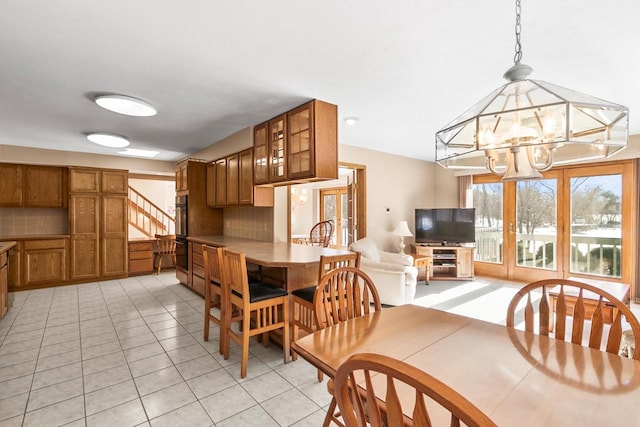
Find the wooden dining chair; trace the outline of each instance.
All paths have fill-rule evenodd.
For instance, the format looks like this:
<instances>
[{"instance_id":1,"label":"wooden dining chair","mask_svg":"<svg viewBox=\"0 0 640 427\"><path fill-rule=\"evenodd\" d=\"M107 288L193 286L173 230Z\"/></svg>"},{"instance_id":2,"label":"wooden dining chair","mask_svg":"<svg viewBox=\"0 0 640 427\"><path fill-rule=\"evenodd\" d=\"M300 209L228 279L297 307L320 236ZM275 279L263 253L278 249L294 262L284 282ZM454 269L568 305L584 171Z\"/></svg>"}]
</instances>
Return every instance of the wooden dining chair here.
<instances>
[{"instance_id":1,"label":"wooden dining chair","mask_svg":"<svg viewBox=\"0 0 640 427\"><path fill-rule=\"evenodd\" d=\"M219 351L222 355L222 336L224 332L222 325L222 313L224 305L222 301L223 294L222 289L221 269L223 248L214 247L203 245L203 254L205 274L204 334L204 341L209 341L209 336L210 322L212 321L219 326L220 330L219 345ZM211 311L213 309L218 309L218 315Z\"/></svg>"},{"instance_id":2,"label":"wooden dining chair","mask_svg":"<svg viewBox=\"0 0 640 427\"><path fill-rule=\"evenodd\" d=\"M325 220L317 223L311 228L308 239L304 239L298 242L309 245L323 247L327 247L330 245L333 232L334 228L334 224L333 220Z\"/></svg>"},{"instance_id":3,"label":"wooden dining chair","mask_svg":"<svg viewBox=\"0 0 640 427\"><path fill-rule=\"evenodd\" d=\"M606 351L610 353L619 354L622 346L622 317L624 316L631 328L635 337L640 337L640 324L629 308L622 302L606 291L596 286L568 279L548 279L533 282L523 287L513 298L508 306L506 323L507 327L515 327L515 315L520 306L520 301L526 297L526 301L524 305L524 315L525 331L536 333L542 335L549 336L552 330L556 339L565 340L583 346L583 333L589 332L588 347L601 350L605 328L604 313L605 305L612 306L614 315L606 337ZM550 306L549 299L550 289L559 287L555 310ZM587 308L585 301L587 297L591 300L597 301L593 310ZM571 317L571 337L567 337L567 317ZM640 349L636 346L633 355L633 359L640 360ZM568 295L577 289L577 297ZM536 311L533 301L539 299ZM536 315L540 318L536 325L535 319Z\"/></svg>"},{"instance_id":4,"label":"wooden dining chair","mask_svg":"<svg viewBox=\"0 0 640 427\"><path fill-rule=\"evenodd\" d=\"M427 373L407 363L384 355L368 353L359 353L351 356L338 368L335 379L335 398L346 427L373 427L410 425L414 427L431 426L432 424L425 400L427 396L452 414L450 426L460 426L461 422L470 427L490 427L496 425L491 419L472 403L453 389ZM411 390L413 411L407 404L404 410L412 412L409 417L405 416L397 389L400 384L406 384ZM381 393L376 393L376 388L382 388ZM372 380L373 375L378 379Z\"/></svg>"},{"instance_id":5,"label":"wooden dining chair","mask_svg":"<svg viewBox=\"0 0 640 427\"><path fill-rule=\"evenodd\" d=\"M166 256L171 256L173 261L174 265L176 264L176 235L165 235L155 234L156 242L156 249L154 253L154 257L153 262L155 267L157 261L157 274L159 274L161 270L163 257Z\"/></svg>"},{"instance_id":6,"label":"wooden dining chair","mask_svg":"<svg viewBox=\"0 0 640 427\"><path fill-rule=\"evenodd\" d=\"M318 330L361 316L381 310L382 308L376 287L368 275L358 268L348 266L334 269L325 274L318 284L314 297L315 324ZM331 401L322 427L327 427L332 422L340 426L345 426L340 420L340 411L336 412L336 403L335 395ZM328 392L334 395L334 384L332 380L327 383Z\"/></svg>"},{"instance_id":7,"label":"wooden dining chair","mask_svg":"<svg viewBox=\"0 0 640 427\"><path fill-rule=\"evenodd\" d=\"M272 286L259 282L254 282L249 286L246 263L245 254L224 249L222 256L222 289L224 306L222 311L224 331L221 335L224 360L228 359L231 339L241 346L242 355L241 364L241 378L246 377L249 348L249 338L260 334L266 346L269 332L278 329L282 329L282 344L285 364L289 361L290 354L289 313L289 295L284 289ZM236 320L240 323L238 332L233 329L232 325ZM238 314L237 318L234 313Z\"/></svg>"},{"instance_id":8,"label":"wooden dining chair","mask_svg":"<svg viewBox=\"0 0 640 427\"><path fill-rule=\"evenodd\" d=\"M291 291L291 302L293 306L292 333L292 341L296 341L299 337L299 331L302 330L307 333L311 333L316 330L315 310L313 300L317 285ZM328 272L336 268L348 266L359 267L360 263L360 253L353 252L348 254L328 256L321 255L319 264L318 281ZM319 382L323 380L323 373L319 369L317 372ZM297 361L297 354L293 351L292 359Z\"/></svg>"}]
</instances>

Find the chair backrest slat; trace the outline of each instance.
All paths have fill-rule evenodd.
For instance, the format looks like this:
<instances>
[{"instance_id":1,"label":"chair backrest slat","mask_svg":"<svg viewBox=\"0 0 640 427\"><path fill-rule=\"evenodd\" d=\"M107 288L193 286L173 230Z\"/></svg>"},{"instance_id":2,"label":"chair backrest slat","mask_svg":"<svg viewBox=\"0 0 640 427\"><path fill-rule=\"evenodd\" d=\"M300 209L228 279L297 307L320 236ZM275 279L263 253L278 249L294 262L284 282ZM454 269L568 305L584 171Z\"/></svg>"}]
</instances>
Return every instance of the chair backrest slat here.
<instances>
[{"instance_id":1,"label":"chair backrest slat","mask_svg":"<svg viewBox=\"0 0 640 427\"><path fill-rule=\"evenodd\" d=\"M162 254L174 254L176 246L176 235L160 235L155 235L157 248L157 253Z\"/></svg>"},{"instance_id":2,"label":"chair backrest slat","mask_svg":"<svg viewBox=\"0 0 640 427\"><path fill-rule=\"evenodd\" d=\"M354 267L341 267L332 270L323 276L319 283L314 296L316 323L320 329L372 312L369 304L373 304L373 311L381 310L381 305L377 290L368 275L358 268Z\"/></svg>"},{"instance_id":3,"label":"chair backrest slat","mask_svg":"<svg viewBox=\"0 0 640 427\"><path fill-rule=\"evenodd\" d=\"M248 279L246 267L246 260L244 252L235 252L225 248L223 251L222 262L223 271L222 276L225 283L225 291L229 296L243 299L243 306L248 307L250 302L250 296L248 288Z\"/></svg>"},{"instance_id":4,"label":"chair backrest slat","mask_svg":"<svg viewBox=\"0 0 640 427\"><path fill-rule=\"evenodd\" d=\"M319 268L318 281L327 273L335 268L346 267L346 266L359 267L360 265L361 254L358 252L352 252L352 253L341 255L331 255L329 256L321 255L319 264Z\"/></svg>"},{"instance_id":5,"label":"chair backrest slat","mask_svg":"<svg viewBox=\"0 0 640 427\"><path fill-rule=\"evenodd\" d=\"M451 426L459 426L461 421L469 427L492 427L496 425L490 418L464 397L451 388L434 377L419 369L402 361L384 355L368 353L360 353L352 356L339 367L335 379L335 396L346 427L382 426L383 412L388 426L401 426L411 422L414 427L431 426L431 422L424 397L428 397L448 411L451 415ZM406 395L406 385L412 389L413 399L413 412L408 408L403 409L403 402L396 389L403 382L403 395ZM382 401L382 391L376 394L376 388L384 386L386 390ZM408 420L405 410L410 411L412 419Z\"/></svg>"},{"instance_id":6,"label":"chair backrest slat","mask_svg":"<svg viewBox=\"0 0 640 427\"><path fill-rule=\"evenodd\" d=\"M536 333L531 328L530 318L536 313L529 306L532 300L531 293L542 290L542 297L538 307L540 318L538 334L546 335L550 332L544 326L549 324L549 308L546 289L554 286L559 287L556 299L554 330L555 338L564 341L566 333L566 318L568 314L572 319L570 341L575 344L583 345L585 329L589 330L588 347L595 349L602 349L603 335L607 332L605 351L615 354L619 354L622 343L622 315L631 327L636 342L633 355L633 359L640 360L640 347L638 341L640 337L640 324L627 305L600 287L589 284L567 279L548 279L534 282L524 286L513 298L507 310L507 327L514 327L515 313L522 300L526 295L525 310L525 330ZM605 324L605 308L613 310L614 316L612 324L606 329ZM589 318L587 314L587 299L594 302L595 307ZM577 296L568 297L567 288L578 289ZM573 311L569 314L569 298L573 299ZM590 293L588 297L584 297L586 292ZM589 326L585 328L587 321ZM592 298L591 294L597 295Z\"/></svg>"},{"instance_id":7,"label":"chair backrest slat","mask_svg":"<svg viewBox=\"0 0 640 427\"><path fill-rule=\"evenodd\" d=\"M211 281L221 285L221 259L223 250L220 248L203 245L203 255L205 270L205 282Z\"/></svg>"}]
</instances>

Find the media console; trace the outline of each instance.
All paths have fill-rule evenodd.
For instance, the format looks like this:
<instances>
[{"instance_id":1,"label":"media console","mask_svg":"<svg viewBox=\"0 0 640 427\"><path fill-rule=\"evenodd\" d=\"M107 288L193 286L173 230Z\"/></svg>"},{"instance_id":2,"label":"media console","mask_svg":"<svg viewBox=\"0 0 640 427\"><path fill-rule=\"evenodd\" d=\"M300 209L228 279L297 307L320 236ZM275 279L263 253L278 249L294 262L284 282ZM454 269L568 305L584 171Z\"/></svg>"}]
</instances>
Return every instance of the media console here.
<instances>
[{"instance_id":1,"label":"media console","mask_svg":"<svg viewBox=\"0 0 640 427\"><path fill-rule=\"evenodd\" d=\"M415 254L431 257L431 265L428 279L443 280L449 280L470 279L474 279L473 258L474 247L456 246L423 246L414 244L412 247Z\"/></svg>"}]
</instances>

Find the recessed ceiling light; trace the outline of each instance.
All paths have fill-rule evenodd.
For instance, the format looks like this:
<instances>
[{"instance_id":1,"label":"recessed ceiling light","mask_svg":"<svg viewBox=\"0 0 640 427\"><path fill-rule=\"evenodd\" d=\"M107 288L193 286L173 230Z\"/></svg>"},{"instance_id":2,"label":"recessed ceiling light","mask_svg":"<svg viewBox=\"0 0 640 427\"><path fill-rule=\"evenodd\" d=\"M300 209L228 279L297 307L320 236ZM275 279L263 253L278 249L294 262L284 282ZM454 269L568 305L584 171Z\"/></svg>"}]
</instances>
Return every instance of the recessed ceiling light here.
<instances>
[{"instance_id":1,"label":"recessed ceiling light","mask_svg":"<svg viewBox=\"0 0 640 427\"><path fill-rule=\"evenodd\" d=\"M129 140L122 136L113 134L103 133L91 133L86 136L88 140L94 143L108 147L121 148L126 147L130 144Z\"/></svg>"},{"instance_id":2,"label":"recessed ceiling light","mask_svg":"<svg viewBox=\"0 0 640 427\"><path fill-rule=\"evenodd\" d=\"M132 97L121 95L100 95L95 98L96 104L108 110L121 114L132 116L147 117L157 115L157 109L145 101Z\"/></svg>"},{"instance_id":3,"label":"recessed ceiling light","mask_svg":"<svg viewBox=\"0 0 640 427\"><path fill-rule=\"evenodd\" d=\"M148 158L155 157L160 152L156 151L148 150L136 149L128 148L124 151L117 152L120 154L132 156L143 157L150 157Z\"/></svg>"},{"instance_id":4,"label":"recessed ceiling light","mask_svg":"<svg viewBox=\"0 0 640 427\"><path fill-rule=\"evenodd\" d=\"M359 118L357 117L345 117L344 120L346 124L352 126L356 124L359 120Z\"/></svg>"}]
</instances>

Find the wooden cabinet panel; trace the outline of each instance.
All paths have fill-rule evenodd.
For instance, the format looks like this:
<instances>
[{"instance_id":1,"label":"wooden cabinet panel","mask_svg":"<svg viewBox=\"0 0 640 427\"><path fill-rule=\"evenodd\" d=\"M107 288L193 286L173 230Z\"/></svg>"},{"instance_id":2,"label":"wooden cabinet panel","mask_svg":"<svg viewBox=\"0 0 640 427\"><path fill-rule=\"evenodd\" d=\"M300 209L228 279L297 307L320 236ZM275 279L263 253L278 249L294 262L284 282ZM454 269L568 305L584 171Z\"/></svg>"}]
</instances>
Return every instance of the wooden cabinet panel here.
<instances>
[{"instance_id":1,"label":"wooden cabinet panel","mask_svg":"<svg viewBox=\"0 0 640 427\"><path fill-rule=\"evenodd\" d=\"M474 278L473 259L474 248L461 246L428 246L412 245L415 253L422 255L431 257L431 266L430 277L436 279L443 280L454 279L470 279Z\"/></svg>"},{"instance_id":2,"label":"wooden cabinet panel","mask_svg":"<svg viewBox=\"0 0 640 427\"><path fill-rule=\"evenodd\" d=\"M227 157L227 191L226 204L231 206L232 205L239 205L239 155L235 154Z\"/></svg>"},{"instance_id":3,"label":"wooden cabinet panel","mask_svg":"<svg viewBox=\"0 0 640 427\"><path fill-rule=\"evenodd\" d=\"M66 280L66 242L63 238L58 240L29 241L25 242L24 255L24 286L31 286L40 284L55 283L59 283Z\"/></svg>"},{"instance_id":4,"label":"wooden cabinet panel","mask_svg":"<svg viewBox=\"0 0 640 427\"><path fill-rule=\"evenodd\" d=\"M70 279L74 280L96 278L100 275L99 242L100 216L100 196L91 194L75 195L70 196L69 208L70 228L71 233L70 254Z\"/></svg>"},{"instance_id":5,"label":"wooden cabinet panel","mask_svg":"<svg viewBox=\"0 0 640 427\"><path fill-rule=\"evenodd\" d=\"M0 319L3 318L7 311L8 307L8 276L7 253L3 252L0 256Z\"/></svg>"},{"instance_id":6,"label":"wooden cabinet panel","mask_svg":"<svg viewBox=\"0 0 640 427\"><path fill-rule=\"evenodd\" d=\"M102 193L117 194L128 194L128 171L124 170L101 170L102 181L102 185L101 190Z\"/></svg>"},{"instance_id":7,"label":"wooden cabinet panel","mask_svg":"<svg viewBox=\"0 0 640 427\"><path fill-rule=\"evenodd\" d=\"M287 146L285 137L286 133L286 113L270 120L268 124L268 151L269 182L281 182L287 180L287 167L286 163L287 155Z\"/></svg>"},{"instance_id":8,"label":"wooden cabinet panel","mask_svg":"<svg viewBox=\"0 0 640 427\"><path fill-rule=\"evenodd\" d=\"M288 121L288 136L287 140L288 148L287 152L288 154L287 160L288 174L288 179L296 179L312 177L315 175L314 148L313 118L314 108L314 103L309 103L290 111L287 115Z\"/></svg>"},{"instance_id":9,"label":"wooden cabinet panel","mask_svg":"<svg viewBox=\"0 0 640 427\"><path fill-rule=\"evenodd\" d=\"M207 206L212 207L216 207L216 162L208 163L206 173L207 177L206 196L206 200Z\"/></svg>"},{"instance_id":10,"label":"wooden cabinet panel","mask_svg":"<svg viewBox=\"0 0 640 427\"><path fill-rule=\"evenodd\" d=\"M0 164L0 207L18 207L22 205L23 201L23 166L12 164Z\"/></svg>"},{"instance_id":11,"label":"wooden cabinet panel","mask_svg":"<svg viewBox=\"0 0 640 427\"><path fill-rule=\"evenodd\" d=\"M268 146L267 137L268 121L254 127L254 162L255 160L254 169L254 184L258 185L269 183L268 162L267 158L268 156Z\"/></svg>"},{"instance_id":12,"label":"wooden cabinet panel","mask_svg":"<svg viewBox=\"0 0 640 427\"><path fill-rule=\"evenodd\" d=\"M50 207L55 208L60 207L64 207L66 188L63 188L63 168L59 167L33 166L26 166L24 170L25 185L24 194L24 207Z\"/></svg>"},{"instance_id":13,"label":"wooden cabinet panel","mask_svg":"<svg viewBox=\"0 0 640 427\"><path fill-rule=\"evenodd\" d=\"M98 193L100 190L100 171L96 169L84 168L69 168L69 180L70 192L93 193Z\"/></svg>"},{"instance_id":14,"label":"wooden cabinet panel","mask_svg":"<svg viewBox=\"0 0 640 427\"><path fill-rule=\"evenodd\" d=\"M217 160L215 168L216 172L216 206L222 207L227 205L227 158Z\"/></svg>"},{"instance_id":15,"label":"wooden cabinet panel","mask_svg":"<svg viewBox=\"0 0 640 427\"><path fill-rule=\"evenodd\" d=\"M128 200L127 196L121 196L115 195L111 196L104 195L101 199L102 216L101 251L101 274L104 276L120 275L127 274L128 268L127 262L128 258L128 230L127 207Z\"/></svg>"},{"instance_id":16,"label":"wooden cabinet panel","mask_svg":"<svg viewBox=\"0 0 640 427\"><path fill-rule=\"evenodd\" d=\"M22 284L21 277L21 255L23 246L23 242L17 242L17 245L10 250L8 256L8 278L7 276L8 289L11 291L17 290Z\"/></svg>"},{"instance_id":17,"label":"wooden cabinet panel","mask_svg":"<svg viewBox=\"0 0 640 427\"><path fill-rule=\"evenodd\" d=\"M244 205L251 205L253 201L253 149L248 149L239 153L238 201L239 204Z\"/></svg>"}]
</instances>

